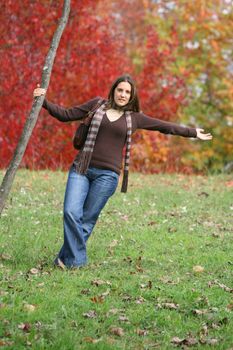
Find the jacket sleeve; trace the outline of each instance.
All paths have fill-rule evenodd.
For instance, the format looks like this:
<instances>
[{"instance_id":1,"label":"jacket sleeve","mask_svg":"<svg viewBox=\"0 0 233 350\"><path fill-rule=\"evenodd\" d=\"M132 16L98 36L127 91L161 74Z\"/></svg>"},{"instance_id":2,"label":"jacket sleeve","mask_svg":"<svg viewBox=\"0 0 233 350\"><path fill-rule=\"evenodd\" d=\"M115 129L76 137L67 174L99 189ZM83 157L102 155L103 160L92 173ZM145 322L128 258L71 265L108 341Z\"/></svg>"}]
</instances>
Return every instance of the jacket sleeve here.
<instances>
[{"instance_id":1,"label":"jacket sleeve","mask_svg":"<svg viewBox=\"0 0 233 350\"><path fill-rule=\"evenodd\" d=\"M97 97L83 104L69 108L68 109L57 105L45 99L43 103L43 107L48 111L50 115L62 122L68 122L83 119L90 110L92 110L97 103L101 97Z\"/></svg>"},{"instance_id":2,"label":"jacket sleeve","mask_svg":"<svg viewBox=\"0 0 233 350\"><path fill-rule=\"evenodd\" d=\"M155 130L165 134L179 135L180 136L187 137L196 138L197 134L195 128L192 128L178 125L178 124L173 123L150 117L142 113L135 113L136 124L136 128L139 129L151 130Z\"/></svg>"}]
</instances>

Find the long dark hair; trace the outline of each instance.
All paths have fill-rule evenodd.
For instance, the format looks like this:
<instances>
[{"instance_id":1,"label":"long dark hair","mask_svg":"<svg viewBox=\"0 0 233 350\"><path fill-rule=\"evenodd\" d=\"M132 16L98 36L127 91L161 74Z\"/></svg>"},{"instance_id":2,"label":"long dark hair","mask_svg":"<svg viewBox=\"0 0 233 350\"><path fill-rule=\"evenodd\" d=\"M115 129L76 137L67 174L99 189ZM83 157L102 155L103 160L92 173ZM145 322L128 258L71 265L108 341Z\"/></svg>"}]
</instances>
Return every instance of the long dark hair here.
<instances>
[{"instance_id":1,"label":"long dark hair","mask_svg":"<svg viewBox=\"0 0 233 350\"><path fill-rule=\"evenodd\" d=\"M131 86L131 94L130 99L127 105L120 107L121 110L139 112L140 110L140 105L138 96L135 82L133 80L130 75L126 74L124 74L116 79L112 85L108 95L109 104L108 104L107 108L110 108L119 109L119 106L117 106L114 100L114 92L116 87L122 82L128 82Z\"/></svg>"}]
</instances>

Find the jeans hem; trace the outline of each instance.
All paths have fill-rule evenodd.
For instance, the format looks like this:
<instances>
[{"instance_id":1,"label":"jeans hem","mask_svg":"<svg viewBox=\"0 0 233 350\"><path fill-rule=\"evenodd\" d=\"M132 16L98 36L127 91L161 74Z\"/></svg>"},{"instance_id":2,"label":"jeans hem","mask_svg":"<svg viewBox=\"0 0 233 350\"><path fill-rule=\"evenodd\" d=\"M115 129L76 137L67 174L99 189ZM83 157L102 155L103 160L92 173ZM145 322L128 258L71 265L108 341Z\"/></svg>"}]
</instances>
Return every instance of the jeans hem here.
<instances>
[{"instance_id":1,"label":"jeans hem","mask_svg":"<svg viewBox=\"0 0 233 350\"><path fill-rule=\"evenodd\" d=\"M58 266L59 265L57 259L59 258L67 268L71 269L73 268L77 268L85 266L87 263L87 261L84 261L76 263L70 263L65 260L64 260L59 257L58 257L54 260L54 264Z\"/></svg>"}]
</instances>

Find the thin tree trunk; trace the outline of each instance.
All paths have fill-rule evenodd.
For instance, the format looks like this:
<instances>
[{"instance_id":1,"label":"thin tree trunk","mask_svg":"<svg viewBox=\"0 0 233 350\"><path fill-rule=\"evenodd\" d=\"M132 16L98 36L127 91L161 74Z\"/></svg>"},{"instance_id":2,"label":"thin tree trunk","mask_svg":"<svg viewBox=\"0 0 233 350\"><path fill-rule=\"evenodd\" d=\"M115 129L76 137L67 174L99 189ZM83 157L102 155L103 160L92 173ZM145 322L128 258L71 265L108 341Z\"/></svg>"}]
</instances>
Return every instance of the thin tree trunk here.
<instances>
[{"instance_id":1,"label":"thin tree trunk","mask_svg":"<svg viewBox=\"0 0 233 350\"><path fill-rule=\"evenodd\" d=\"M6 201L11 189L16 172L20 164L34 127L37 121L39 113L41 109L44 100L44 96L40 96L35 98L34 99L32 107L28 117L25 123L23 131L9 166L3 179L0 189L0 216L5 205ZM55 32L44 64L41 82L41 87L47 90L49 83L54 60L55 58L57 49L63 32L67 24L70 10L70 0L64 0L62 15L60 19L59 24Z\"/></svg>"}]
</instances>

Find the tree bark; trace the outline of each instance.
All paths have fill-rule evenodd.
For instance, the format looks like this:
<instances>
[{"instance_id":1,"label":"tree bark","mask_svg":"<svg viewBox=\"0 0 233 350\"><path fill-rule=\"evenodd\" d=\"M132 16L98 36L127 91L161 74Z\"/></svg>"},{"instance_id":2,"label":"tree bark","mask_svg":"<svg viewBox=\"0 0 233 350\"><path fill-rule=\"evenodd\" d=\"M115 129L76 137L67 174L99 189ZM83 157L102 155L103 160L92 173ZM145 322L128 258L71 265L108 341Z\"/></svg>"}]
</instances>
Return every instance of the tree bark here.
<instances>
[{"instance_id":1,"label":"tree bark","mask_svg":"<svg viewBox=\"0 0 233 350\"><path fill-rule=\"evenodd\" d=\"M31 110L28 117L26 121L20 138L11 161L2 182L0 189L0 216L5 205L6 201L11 189L16 172L20 164L32 132L35 125L44 100L44 96L40 96L35 98L34 99ZM43 69L41 81L41 87L47 90L49 83L53 64L62 34L65 28L68 21L70 9L70 0L64 0L62 15L59 22L58 26L55 32L47 55Z\"/></svg>"}]
</instances>

